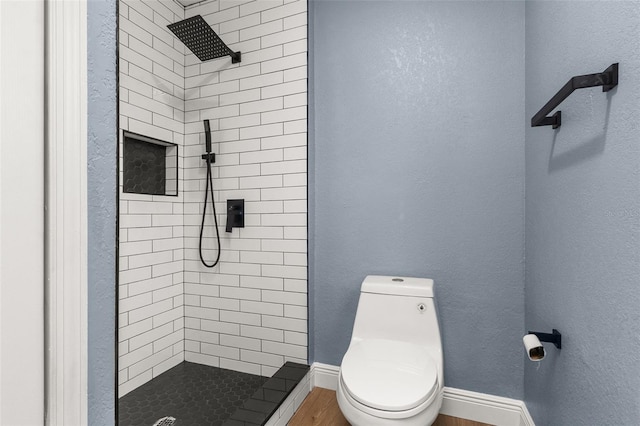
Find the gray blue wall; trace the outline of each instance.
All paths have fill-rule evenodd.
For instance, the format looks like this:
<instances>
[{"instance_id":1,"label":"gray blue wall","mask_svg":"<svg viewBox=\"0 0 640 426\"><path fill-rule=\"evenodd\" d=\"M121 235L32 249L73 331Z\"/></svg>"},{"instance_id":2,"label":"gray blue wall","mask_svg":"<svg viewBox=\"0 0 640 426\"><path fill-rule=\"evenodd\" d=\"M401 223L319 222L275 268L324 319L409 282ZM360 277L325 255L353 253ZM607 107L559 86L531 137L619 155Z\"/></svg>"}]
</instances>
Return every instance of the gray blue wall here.
<instances>
[{"instance_id":1,"label":"gray blue wall","mask_svg":"<svg viewBox=\"0 0 640 426\"><path fill-rule=\"evenodd\" d=\"M312 126L310 144L310 193L311 273L310 280L312 361L338 365L348 346L362 279L368 274L403 275L434 278L445 356L445 379L448 386L522 399L523 395L523 358L521 342L524 320L524 19L524 2L458 2L312 1Z\"/></svg>"},{"instance_id":2,"label":"gray blue wall","mask_svg":"<svg viewBox=\"0 0 640 426\"><path fill-rule=\"evenodd\" d=\"M546 359L538 365L527 361L525 369L525 395L527 406L538 425L637 425L640 418L640 341L638 327L640 320L640 127L640 2L566 2L528 1L526 7L526 108L528 119L572 76L602 71L613 62L620 62L620 84L606 95L598 88L577 91L561 105L563 124L556 132L550 128L528 128L526 137L526 328L548 330L554 327L563 332L563 349L559 352L551 345Z\"/></svg>"},{"instance_id":3,"label":"gray blue wall","mask_svg":"<svg viewBox=\"0 0 640 426\"><path fill-rule=\"evenodd\" d=\"M116 150L117 144L116 125L116 0L96 0L87 2L88 60L88 144L87 148L88 174L88 373L88 425L113 425L115 416L115 344L116 200Z\"/></svg>"},{"instance_id":4,"label":"gray blue wall","mask_svg":"<svg viewBox=\"0 0 640 426\"><path fill-rule=\"evenodd\" d=\"M640 15L638 2L526 2L526 115L524 109L525 41L524 2L326 2L313 2L310 7L311 82L310 125L310 340L313 360L338 365L349 341L361 279L368 273L425 276L435 278L446 360L446 385L524 399L538 424L635 424L640 416L639 315L640 241L640 152L639 135ZM113 341L115 260L115 0L88 2L89 60L89 425L111 424L115 402ZM528 118L572 75L600 71L615 60L621 62L621 85L607 96L596 89L576 92L563 105L564 123L560 130L527 127ZM537 365L523 360L520 338L525 328L545 330L557 327L565 334L562 352L549 347L547 360ZM524 198L525 128L526 132L526 287L524 262Z\"/></svg>"}]
</instances>

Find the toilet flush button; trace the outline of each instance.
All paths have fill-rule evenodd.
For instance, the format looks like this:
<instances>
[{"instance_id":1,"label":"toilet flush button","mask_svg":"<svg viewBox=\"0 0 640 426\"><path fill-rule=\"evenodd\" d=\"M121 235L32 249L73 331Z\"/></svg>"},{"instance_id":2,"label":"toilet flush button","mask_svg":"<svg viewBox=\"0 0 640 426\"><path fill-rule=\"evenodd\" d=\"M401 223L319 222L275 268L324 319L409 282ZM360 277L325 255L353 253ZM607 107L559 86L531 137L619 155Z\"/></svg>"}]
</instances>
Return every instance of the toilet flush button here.
<instances>
[{"instance_id":1,"label":"toilet flush button","mask_svg":"<svg viewBox=\"0 0 640 426\"><path fill-rule=\"evenodd\" d=\"M427 307L426 306L424 303L419 303L417 306L418 311L421 313L427 312L426 311Z\"/></svg>"}]
</instances>

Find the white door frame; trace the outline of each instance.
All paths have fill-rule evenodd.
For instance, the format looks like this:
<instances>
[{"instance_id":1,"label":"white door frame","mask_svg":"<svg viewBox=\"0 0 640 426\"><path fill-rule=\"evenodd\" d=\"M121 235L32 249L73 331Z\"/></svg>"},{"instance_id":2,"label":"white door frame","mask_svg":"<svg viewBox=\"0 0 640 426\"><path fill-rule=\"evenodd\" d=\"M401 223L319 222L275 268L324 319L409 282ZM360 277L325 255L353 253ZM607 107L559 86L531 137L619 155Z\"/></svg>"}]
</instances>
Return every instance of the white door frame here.
<instances>
[{"instance_id":1,"label":"white door frame","mask_svg":"<svg viewBox=\"0 0 640 426\"><path fill-rule=\"evenodd\" d=\"M0 155L0 306L0 423L16 425L46 425L74 426L87 424L87 162L86 155L87 133L87 61L86 0L54 0L12 1L0 0L0 40L1 52Z\"/></svg>"},{"instance_id":2,"label":"white door frame","mask_svg":"<svg viewBox=\"0 0 640 426\"><path fill-rule=\"evenodd\" d=\"M87 23L86 0L46 0L45 50L46 54L46 157L45 270L46 284L45 288L46 390L46 425L87 425L87 329L88 325L87 308L87 211Z\"/></svg>"},{"instance_id":3,"label":"white door frame","mask_svg":"<svg viewBox=\"0 0 640 426\"><path fill-rule=\"evenodd\" d=\"M44 282L44 249L43 245L44 219L43 207L44 187L44 29L44 2L0 1L0 257L0 424L17 426L41 424L44 414L44 319L43 304Z\"/></svg>"}]
</instances>

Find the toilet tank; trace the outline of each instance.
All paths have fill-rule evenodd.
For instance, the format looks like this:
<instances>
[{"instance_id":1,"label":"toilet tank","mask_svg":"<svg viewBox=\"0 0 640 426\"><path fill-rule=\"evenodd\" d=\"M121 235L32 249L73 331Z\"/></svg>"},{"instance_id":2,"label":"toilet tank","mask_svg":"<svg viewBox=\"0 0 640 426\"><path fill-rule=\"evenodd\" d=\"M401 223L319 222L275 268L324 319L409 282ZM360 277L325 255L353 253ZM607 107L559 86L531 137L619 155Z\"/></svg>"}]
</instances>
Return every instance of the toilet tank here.
<instances>
[{"instance_id":1,"label":"toilet tank","mask_svg":"<svg viewBox=\"0 0 640 426\"><path fill-rule=\"evenodd\" d=\"M429 346L438 353L442 352L439 327L434 301L433 280L421 278L401 277L367 276L363 281L353 329L352 340L361 339L385 339L402 341Z\"/></svg>"},{"instance_id":2,"label":"toilet tank","mask_svg":"<svg viewBox=\"0 0 640 426\"><path fill-rule=\"evenodd\" d=\"M433 279L406 277L395 277L370 275L364 278L361 288L361 293L384 294L403 296L411 296L433 298Z\"/></svg>"}]
</instances>

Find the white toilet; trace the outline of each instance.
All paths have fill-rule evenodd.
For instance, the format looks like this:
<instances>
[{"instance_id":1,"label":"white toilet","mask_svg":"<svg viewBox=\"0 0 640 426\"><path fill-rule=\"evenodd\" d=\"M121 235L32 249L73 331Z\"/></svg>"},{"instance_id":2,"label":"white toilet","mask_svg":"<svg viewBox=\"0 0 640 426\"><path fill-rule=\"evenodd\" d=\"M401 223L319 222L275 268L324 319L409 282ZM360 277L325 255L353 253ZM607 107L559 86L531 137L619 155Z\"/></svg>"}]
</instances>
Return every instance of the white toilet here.
<instances>
[{"instance_id":1,"label":"white toilet","mask_svg":"<svg viewBox=\"0 0 640 426\"><path fill-rule=\"evenodd\" d=\"M368 276L363 280L351 341L340 368L337 397L340 408L346 419L354 426L398 425L407 426L430 426L437 417L443 398L443 358L439 327L434 303L433 280L427 279L400 277Z\"/></svg>"}]
</instances>

